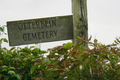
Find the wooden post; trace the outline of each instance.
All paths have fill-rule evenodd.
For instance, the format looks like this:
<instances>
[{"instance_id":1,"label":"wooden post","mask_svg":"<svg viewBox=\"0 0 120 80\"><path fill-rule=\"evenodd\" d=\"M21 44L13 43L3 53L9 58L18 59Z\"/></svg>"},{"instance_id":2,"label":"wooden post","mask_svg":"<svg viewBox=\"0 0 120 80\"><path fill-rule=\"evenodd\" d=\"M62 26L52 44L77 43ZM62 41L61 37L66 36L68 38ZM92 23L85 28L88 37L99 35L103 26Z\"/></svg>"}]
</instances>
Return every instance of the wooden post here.
<instances>
[{"instance_id":1,"label":"wooden post","mask_svg":"<svg viewBox=\"0 0 120 80\"><path fill-rule=\"evenodd\" d=\"M73 38L73 42L76 44L81 43L79 42L81 41L74 37L75 36L79 36L79 38L81 34L85 40L88 40L88 27L87 12L87 0L72 0L72 6L73 20L73 36L74 34ZM85 44L83 45L87 47L87 45Z\"/></svg>"}]
</instances>

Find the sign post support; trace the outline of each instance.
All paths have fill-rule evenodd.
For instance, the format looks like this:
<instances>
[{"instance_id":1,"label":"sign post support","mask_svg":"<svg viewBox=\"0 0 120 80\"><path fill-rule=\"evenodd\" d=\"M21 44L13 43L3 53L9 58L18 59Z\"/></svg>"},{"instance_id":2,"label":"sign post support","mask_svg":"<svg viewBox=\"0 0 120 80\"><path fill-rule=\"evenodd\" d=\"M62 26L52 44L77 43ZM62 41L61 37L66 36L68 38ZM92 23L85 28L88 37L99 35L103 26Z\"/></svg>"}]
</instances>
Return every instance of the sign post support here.
<instances>
[{"instance_id":1,"label":"sign post support","mask_svg":"<svg viewBox=\"0 0 120 80\"><path fill-rule=\"evenodd\" d=\"M74 37L74 36L78 36L77 37L81 35L82 35L85 40L88 40L88 27L87 12L87 0L72 0L72 7L73 19L73 42L76 44L81 43L79 42L81 41ZM87 47L87 46L85 43L83 46Z\"/></svg>"}]
</instances>

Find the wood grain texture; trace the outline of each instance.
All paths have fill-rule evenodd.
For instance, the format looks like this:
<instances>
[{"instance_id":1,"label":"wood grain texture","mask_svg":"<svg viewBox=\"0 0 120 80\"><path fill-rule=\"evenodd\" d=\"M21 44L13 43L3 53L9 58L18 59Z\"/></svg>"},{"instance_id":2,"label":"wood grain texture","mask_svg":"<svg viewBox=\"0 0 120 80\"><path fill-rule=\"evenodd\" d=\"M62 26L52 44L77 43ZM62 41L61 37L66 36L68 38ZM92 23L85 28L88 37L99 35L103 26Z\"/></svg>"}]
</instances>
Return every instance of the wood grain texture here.
<instances>
[{"instance_id":1,"label":"wood grain texture","mask_svg":"<svg viewBox=\"0 0 120 80\"><path fill-rule=\"evenodd\" d=\"M88 41L88 26L87 11L87 0L72 0L72 6L73 20L73 34L74 36L78 36L82 35L86 41L87 39ZM78 38L73 37L73 42L77 44L80 43L80 40L76 39Z\"/></svg>"},{"instance_id":2,"label":"wood grain texture","mask_svg":"<svg viewBox=\"0 0 120 80\"><path fill-rule=\"evenodd\" d=\"M73 19L72 15L67 15L69 16L63 16L53 17L47 18L37 19L23 20L15 21L11 21L7 22L7 28L8 32L9 44L10 46L14 46L26 44L30 44L47 42L55 41L66 40L73 39Z\"/></svg>"}]
</instances>

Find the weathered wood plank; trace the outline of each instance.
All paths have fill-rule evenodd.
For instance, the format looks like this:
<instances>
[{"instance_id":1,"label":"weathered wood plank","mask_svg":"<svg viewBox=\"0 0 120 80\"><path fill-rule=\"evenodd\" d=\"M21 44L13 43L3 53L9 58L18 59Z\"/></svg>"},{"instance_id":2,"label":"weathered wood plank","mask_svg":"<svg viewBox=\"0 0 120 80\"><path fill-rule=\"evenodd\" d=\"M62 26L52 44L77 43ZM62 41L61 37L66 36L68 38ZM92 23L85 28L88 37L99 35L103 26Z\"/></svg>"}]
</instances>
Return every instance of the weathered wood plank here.
<instances>
[{"instance_id":1,"label":"weathered wood plank","mask_svg":"<svg viewBox=\"0 0 120 80\"><path fill-rule=\"evenodd\" d=\"M74 36L78 36L82 35L86 41L87 39L88 41L88 26L87 11L87 0L72 0L72 6L73 20L73 34ZM76 39L78 38L73 37L73 42L77 44L80 43L80 40ZM83 46L88 46L86 44Z\"/></svg>"},{"instance_id":2,"label":"weathered wood plank","mask_svg":"<svg viewBox=\"0 0 120 80\"><path fill-rule=\"evenodd\" d=\"M23 20L15 21L11 21L7 22L8 37L9 39L9 45L12 46L27 44L41 43L46 42L56 41L63 40L73 39L73 22L72 15L68 15L70 16L63 16L53 17L47 18L37 19Z\"/></svg>"}]
</instances>

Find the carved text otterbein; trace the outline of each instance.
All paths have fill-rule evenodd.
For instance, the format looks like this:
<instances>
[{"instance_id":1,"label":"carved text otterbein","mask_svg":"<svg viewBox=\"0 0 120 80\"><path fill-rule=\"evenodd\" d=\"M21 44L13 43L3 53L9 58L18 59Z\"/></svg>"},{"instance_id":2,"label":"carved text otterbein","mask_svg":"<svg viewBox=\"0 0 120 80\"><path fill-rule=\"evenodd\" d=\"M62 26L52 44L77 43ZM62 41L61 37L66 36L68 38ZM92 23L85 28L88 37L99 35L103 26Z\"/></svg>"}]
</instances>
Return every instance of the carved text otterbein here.
<instances>
[{"instance_id":1,"label":"carved text otterbein","mask_svg":"<svg viewBox=\"0 0 120 80\"><path fill-rule=\"evenodd\" d=\"M29 30L34 29L39 29L46 28L55 27L56 25L56 20L43 20L41 21L37 21L29 22L25 22L21 23L23 22L18 23L18 28L21 32L21 30L26 30L31 29Z\"/></svg>"}]
</instances>

